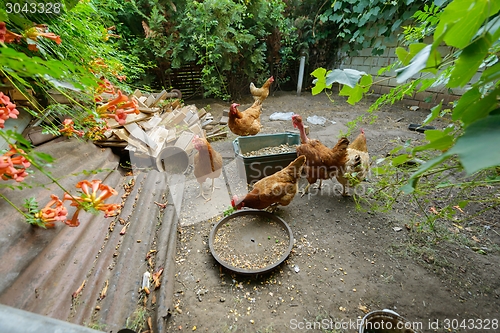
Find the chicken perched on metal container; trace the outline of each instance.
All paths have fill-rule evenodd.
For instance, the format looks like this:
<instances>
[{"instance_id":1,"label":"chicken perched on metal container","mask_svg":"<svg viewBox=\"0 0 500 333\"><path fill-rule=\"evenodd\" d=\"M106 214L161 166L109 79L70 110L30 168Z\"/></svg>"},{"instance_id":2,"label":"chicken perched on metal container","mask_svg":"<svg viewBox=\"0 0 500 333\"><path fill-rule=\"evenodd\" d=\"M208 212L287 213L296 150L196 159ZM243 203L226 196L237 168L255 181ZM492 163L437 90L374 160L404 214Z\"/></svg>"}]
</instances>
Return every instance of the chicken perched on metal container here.
<instances>
[{"instance_id":1,"label":"chicken perched on metal container","mask_svg":"<svg viewBox=\"0 0 500 333\"><path fill-rule=\"evenodd\" d=\"M306 156L299 156L286 167L279 171L258 181L254 184L253 189L244 197L240 199L235 195L231 200L231 204L234 209L240 209L244 207L259 209L264 209L270 207L270 206L274 208L278 205L287 206L293 199L298 190L298 182L301 176L301 172L306 161Z\"/></svg>"},{"instance_id":2,"label":"chicken perched on metal container","mask_svg":"<svg viewBox=\"0 0 500 333\"><path fill-rule=\"evenodd\" d=\"M320 178L320 183L319 187L321 188L323 178L324 179L329 179L335 177L341 171L348 159L347 156L347 148L349 144L349 140L346 138L341 138L333 148L329 148L316 139L309 139L306 134L301 116L296 114L292 116L292 125L299 130L301 139L301 145L296 148L297 154L300 156L306 156L307 160L304 170L308 184L302 192L302 196L308 192L310 185L315 183Z\"/></svg>"},{"instance_id":3,"label":"chicken perched on metal container","mask_svg":"<svg viewBox=\"0 0 500 333\"><path fill-rule=\"evenodd\" d=\"M197 151L194 157L194 174L200 185L200 192L197 197L201 196L208 201L211 199L211 195L214 191L216 187L214 185L214 180L220 176L222 171L223 162L221 154L213 149L208 141L204 138L197 136L193 137L193 143L194 147ZM207 198L203 192L203 184L208 178L212 179L210 197Z\"/></svg>"}]
</instances>

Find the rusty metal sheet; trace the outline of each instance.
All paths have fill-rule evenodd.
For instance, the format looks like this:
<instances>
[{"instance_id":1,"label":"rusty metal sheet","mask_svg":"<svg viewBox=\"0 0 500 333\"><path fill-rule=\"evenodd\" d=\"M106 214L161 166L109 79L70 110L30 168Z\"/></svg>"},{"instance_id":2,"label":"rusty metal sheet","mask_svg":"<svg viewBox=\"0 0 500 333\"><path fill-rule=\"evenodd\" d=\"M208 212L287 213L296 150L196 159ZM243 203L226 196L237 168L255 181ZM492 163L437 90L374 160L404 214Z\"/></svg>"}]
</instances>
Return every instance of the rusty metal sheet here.
<instances>
[{"instance_id":1,"label":"rusty metal sheet","mask_svg":"<svg viewBox=\"0 0 500 333\"><path fill-rule=\"evenodd\" d=\"M122 202L123 206L119 216L106 218L101 214L94 215L86 212L79 214L80 226L72 228L61 223L54 228L45 230L28 225L20 214L4 201L0 199L0 303L8 306L80 325L90 326L109 332L116 332L131 322L139 311L146 310L147 316L151 316L156 330L163 331L164 320L168 315L173 292L173 270L169 269L175 252L177 217L169 192L166 174L155 171L139 173L133 176L123 176L118 170L118 157L109 149L100 149L89 143L85 143L75 140L59 140L46 143L36 149L56 157L51 172L65 188L75 191L74 184L83 179L99 179L119 192L108 201L114 203ZM18 205L22 205L25 198L34 196L42 207L54 192L61 197L63 191L37 171L26 181L47 186L21 190L0 189L1 193ZM143 274L147 271L151 274L160 268L164 268L161 287L147 295L141 288ZM71 296L85 282L84 287L76 297ZM105 171L89 175L85 171L95 171L101 169ZM125 190L134 180L135 184L130 192ZM74 207L70 207L68 216L72 215ZM126 224L126 232L121 234Z\"/></svg>"}]
</instances>

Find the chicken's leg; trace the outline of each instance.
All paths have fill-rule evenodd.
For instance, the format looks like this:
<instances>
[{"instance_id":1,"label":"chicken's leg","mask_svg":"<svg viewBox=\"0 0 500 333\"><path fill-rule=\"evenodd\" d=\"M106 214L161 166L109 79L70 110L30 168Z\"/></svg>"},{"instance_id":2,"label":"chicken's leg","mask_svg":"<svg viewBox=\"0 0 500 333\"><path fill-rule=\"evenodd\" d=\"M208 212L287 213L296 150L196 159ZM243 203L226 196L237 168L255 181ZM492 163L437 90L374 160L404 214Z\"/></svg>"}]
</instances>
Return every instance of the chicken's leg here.
<instances>
[{"instance_id":1,"label":"chicken's leg","mask_svg":"<svg viewBox=\"0 0 500 333\"><path fill-rule=\"evenodd\" d=\"M320 179L320 181L319 186L316 186L315 184L314 188L321 189L322 187L322 179Z\"/></svg>"},{"instance_id":2,"label":"chicken's leg","mask_svg":"<svg viewBox=\"0 0 500 333\"><path fill-rule=\"evenodd\" d=\"M311 184L309 182L306 187L301 191L301 197L302 197L309 192L308 191L308 190Z\"/></svg>"},{"instance_id":3,"label":"chicken's leg","mask_svg":"<svg viewBox=\"0 0 500 333\"><path fill-rule=\"evenodd\" d=\"M212 194L215 190L216 189L220 189L220 187L216 187L214 184L214 178L212 178L212 180L211 189L212 189L210 193L210 197L208 198L207 199L204 195L203 197L207 200L205 201L210 201L211 199Z\"/></svg>"},{"instance_id":4,"label":"chicken's leg","mask_svg":"<svg viewBox=\"0 0 500 333\"><path fill-rule=\"evenodd\" d=\"M208 201L210 199L206 197L203 192L203 187L201 182L200 184L200 191L198 195L195 197L197 198L201 196L202 197L206 200Z\"/></svg>"}]
</instances>

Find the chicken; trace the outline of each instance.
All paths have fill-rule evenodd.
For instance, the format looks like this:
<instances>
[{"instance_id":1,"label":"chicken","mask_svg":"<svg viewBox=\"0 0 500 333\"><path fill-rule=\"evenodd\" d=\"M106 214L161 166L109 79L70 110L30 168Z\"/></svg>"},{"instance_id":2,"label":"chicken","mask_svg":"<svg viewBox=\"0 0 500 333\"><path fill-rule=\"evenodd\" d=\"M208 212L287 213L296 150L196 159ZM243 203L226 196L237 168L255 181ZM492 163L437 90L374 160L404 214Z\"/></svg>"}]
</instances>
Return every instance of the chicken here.
<instances>
[{"instance_id":1,"label":"chicken","mask_svg":"<svg viewBox=\"0 0 500 333\"><path fill-rule=\"evenodd\" d=\"M261 88L257 88L252 81L250 84L250 91L255 101L259 101L261 105L263 101L268 97L270 85L274 82L274 78L272 75L263 85Z\"/></svg>"},{"instance_id":2,"label":"chicken","mask_svg":"<svg viewBox=\"0 0 500 333\"><path fill-rule=\"evenodd\" d=\"M362 181L366 179L370 168L370 159L367 147L366 137L363 128L360 133L349 145L347 149L347 160L340 173L336 175L337 180L342 184L343 188L342 196L348 196L346 189L346 187L354 187Z\"/></svg>"},{"instance_id":3,"label":"chicken","mask_svg":"<svg viewBox=\"0 0 500 333\"><path fill-rule=\"evenodd\" d=\"M235 195L231 200L231 204L234 209L240 209L243 207L258 209L264 209L271 206L275 207L278 205L287 206L291 202L298 190L298 182L301 176L302 169L306 161L306 156L299 156L286 167L279 171L258 181L254 184L253 188L244 198L240 199Z\"/></svg>"},{"instance_id":4,"label":"chicken","mask_svg":"<svg viewBox=\"0 0 500 333\"><path fill-rule=\"evenodd\" d=\"M197 151L194 157L194 174L197 180L200 184L200 192L197 197L201 196L207 201L211 199L211 194L209 198L205 197L203 190L203 184L207 178L212 178L211 192L212 194L216 188L214 185L214 179L219 177L221 175L223 162L221 154L213 149L207 140L196 135L193 139L193 143L194 147Z\"/></svg>"},{"instance_id":5,"label":"chicken","mask_svg":"<svg viewBox=\"0 0 500 333\"><path fill-rule=\"evenodd\" d=\"M262 112L262 105L256 100L252 105L243 112L239 111L237 107L241 104L233 103L230 107L228 125L229 128L234 134L242 136L255 135L260 131L261 127L260 117Z\"/></svg>"},{"instance_id":6,"label":"chicken","mask_svg":"<svg viewBox=\"0 0 500 333\"><path fill-rule=\"evenodd\" d=\"M309 139L306 135L303 124L302 119L300 115L292 115L292 123L294 127L299 129L301 140L301 145L296 148L297 154L300 156L306 156L307 160L304 170L308 184L302 192L302 196L307 192L311 184L314 184L320 178L320 183L319 188L321 188L323 178L324 179L330 179L337 175L347 161L347 148L349 144L349 140L345 137L341 138L333 148L329 148L316 139Z\"/></svg>"}]
</instances>

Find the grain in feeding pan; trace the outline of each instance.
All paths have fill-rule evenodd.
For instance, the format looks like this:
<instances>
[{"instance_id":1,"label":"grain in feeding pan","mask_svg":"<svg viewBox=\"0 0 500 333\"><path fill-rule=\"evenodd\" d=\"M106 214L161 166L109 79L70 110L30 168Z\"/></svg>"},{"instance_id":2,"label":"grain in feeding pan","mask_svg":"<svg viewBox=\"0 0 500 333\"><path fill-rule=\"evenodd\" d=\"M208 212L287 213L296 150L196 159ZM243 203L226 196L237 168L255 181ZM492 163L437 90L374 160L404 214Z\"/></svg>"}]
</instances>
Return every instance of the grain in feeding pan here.
<instances>
[{"instance_id":1,"label":"grain in feeding pan","mask_svg":"<svg viewBox=\"0 0 500 333\"><path fill-rule=\"evenodd\" d=\"M381 310L373 311L365 315L362 320L359 329L359 333L421 333L416 329L422 329L422 327L416 327L421 323L417 322L413 323L391 310L385 309Z\"/></svg>"},{"instance_id":2,"label":"grain in feeding pan","mask_svg":"<svg viewBox=\"0 0 500 333\"><path fill-rule=\"evenodd\" d=\"M164 149L159 153L156 159L156 163L157 169L161 172L165 172L175 174L182 174L188 171L189 165L189 157L185 150L175 146L171 146Z\"/></svg>"},{"instance_id":3,"label":"grain in feeding pan","mask_svg":"<svg viewBox=\"0 0 500 333\"><path fill-rule=\"evenodd\" d=\"M209 238L210 251L218 263L229 270L241 274L250 275L263 274L271 271L282 263L289 255L293 246L293 235L291 230L284 220L268 212L259 210L240 210L222 219L212 228Z\"/></svg>"}]
</instances>

